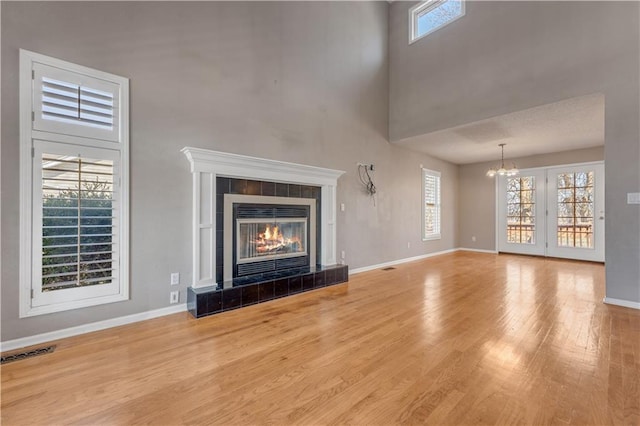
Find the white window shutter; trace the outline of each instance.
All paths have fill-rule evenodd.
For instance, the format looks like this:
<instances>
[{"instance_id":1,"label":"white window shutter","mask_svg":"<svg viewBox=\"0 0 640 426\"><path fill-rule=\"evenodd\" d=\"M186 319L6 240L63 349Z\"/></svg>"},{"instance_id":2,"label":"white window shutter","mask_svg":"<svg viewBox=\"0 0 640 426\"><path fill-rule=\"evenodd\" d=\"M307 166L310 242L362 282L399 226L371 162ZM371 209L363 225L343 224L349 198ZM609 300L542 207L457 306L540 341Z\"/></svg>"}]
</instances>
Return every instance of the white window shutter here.
<instances>
[{"instance_id":1,"label":"white window shutter","mask_svg":"<svg viewBox=\"0 0 640 426\"><path fill-rule=\"evenodd\" d=\"M115 83L95 78L90 78L82 74L38 63L33 63L34 109L33 126L34 130L96 139L113 142L120 142L120 119L119 114L120 86Z\"/></svg>"},{"instance_id":2,"label":"white window shutter","mask_svg":"<svg viewBox=\"0 0 640 426\"><path fill-rule=\"evenodd\" d=\"M115 180L119 174L119 154L115 151L67 145L43 141L36 141L34 163L36 167L34 176L39 184L34 189L34 261L34 278L39 285L35 286L33 306L47 305L68 299L70 295L76 300L92 297L117 294L119 290L120 208L120 188Z\"/></svg>"},{"instance_id":3,"label":"white window shutter","mask_svg":"<svg viewBox=\"0 0 640 426\"><path fill-rule=\"evenodd\" d=\"M441 207L440 198L441 196L440 173L424 169L423 171L423 239L436 239L440 238L441 226Z\"/></svg>"}]
</instances>

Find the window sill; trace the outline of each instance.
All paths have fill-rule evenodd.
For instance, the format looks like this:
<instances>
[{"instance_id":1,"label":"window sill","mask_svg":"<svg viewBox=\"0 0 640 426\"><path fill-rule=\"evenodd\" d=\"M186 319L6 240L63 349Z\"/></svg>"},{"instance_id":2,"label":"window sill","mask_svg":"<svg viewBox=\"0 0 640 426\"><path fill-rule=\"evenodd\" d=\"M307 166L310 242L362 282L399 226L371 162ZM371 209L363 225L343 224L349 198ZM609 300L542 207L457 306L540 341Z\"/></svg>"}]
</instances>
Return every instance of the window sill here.
<instances>
[{"instance_id":1,"label":"window sill","mask_svg":"<svg viewBox=\"0 0 640 426\"><path fill-rule=\"evenodd\" d=\"M77 309L94 306L128 300L129 298L128 294L116 294L107 296L85 299L53 304L34 307L25 307L20 313L20 318L32 317L51 313L67 311Z\"/></svg>"}]
</instances>

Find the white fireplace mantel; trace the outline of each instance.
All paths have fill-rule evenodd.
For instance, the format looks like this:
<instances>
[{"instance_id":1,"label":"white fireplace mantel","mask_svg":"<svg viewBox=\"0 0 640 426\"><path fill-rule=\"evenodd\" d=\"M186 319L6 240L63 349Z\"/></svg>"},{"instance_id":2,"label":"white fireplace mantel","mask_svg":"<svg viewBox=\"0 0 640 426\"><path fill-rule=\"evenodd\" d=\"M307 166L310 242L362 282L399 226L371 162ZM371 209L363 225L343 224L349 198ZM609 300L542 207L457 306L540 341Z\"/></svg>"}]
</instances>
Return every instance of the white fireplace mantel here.
<instances>
[{"instance_id":1,"label":"white fireplace mantel","mask_svg":"<svg viewBox=\"0 0 640 426\"><path fill-rule=\"evenodd\" d=\"M181 150L190 162L193 181L193 278L192 286L195 288L216 285L216 177L225 177L310 185L321 187L321 252L318 259L322 265L336 265L336 195L337 181L344 171L323 168L222 152L190 147L186 147Z\"/></svg>"}]
</instances>

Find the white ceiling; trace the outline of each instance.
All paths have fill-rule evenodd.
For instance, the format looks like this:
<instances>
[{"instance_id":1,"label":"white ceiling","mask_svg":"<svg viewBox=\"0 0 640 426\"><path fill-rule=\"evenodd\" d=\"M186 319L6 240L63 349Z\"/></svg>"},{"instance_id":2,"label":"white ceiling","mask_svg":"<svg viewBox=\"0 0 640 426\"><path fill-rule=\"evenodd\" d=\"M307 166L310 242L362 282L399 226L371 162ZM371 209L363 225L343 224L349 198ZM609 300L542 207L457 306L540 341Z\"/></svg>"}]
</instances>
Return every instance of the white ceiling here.
<instances>
[{"instance_id":1,"label":"white ceiling","mask_svg":"<svg viewBox=\"0 0 640 426\"><path fill-rule=\"evenodd\" d=\"M467 164L501 159L498 144L505 143L505 158L513 158L604 145L604 94L594 94L566 100L458 126L401 140L393 143L457 164Z\"/></svg>"}]
</instances>

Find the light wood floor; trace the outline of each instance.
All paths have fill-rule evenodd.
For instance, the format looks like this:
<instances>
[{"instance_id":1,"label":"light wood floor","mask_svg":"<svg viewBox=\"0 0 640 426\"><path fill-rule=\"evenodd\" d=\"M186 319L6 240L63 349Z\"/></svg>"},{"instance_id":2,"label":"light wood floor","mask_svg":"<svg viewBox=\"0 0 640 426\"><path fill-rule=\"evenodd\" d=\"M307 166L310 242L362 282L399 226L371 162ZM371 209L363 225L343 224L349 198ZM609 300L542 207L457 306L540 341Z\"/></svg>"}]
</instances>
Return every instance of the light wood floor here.
<instances>
[{"instance_id":1,"label":"light wood floor","mask_svg":"<svg viewBox=\"0 0 640 426\"><path fill-rule=\"evenodd\" d=\"M362 425L417 424L640 424L640 311L603 304L604 270L603 265L517 256L459 252L399 266L396 270L361 273L344 284L198 320L184 313L58 341L56 352L2 366L2 425L73 424L304 424L358 424Z\"/></svg>"}]
</instances>

